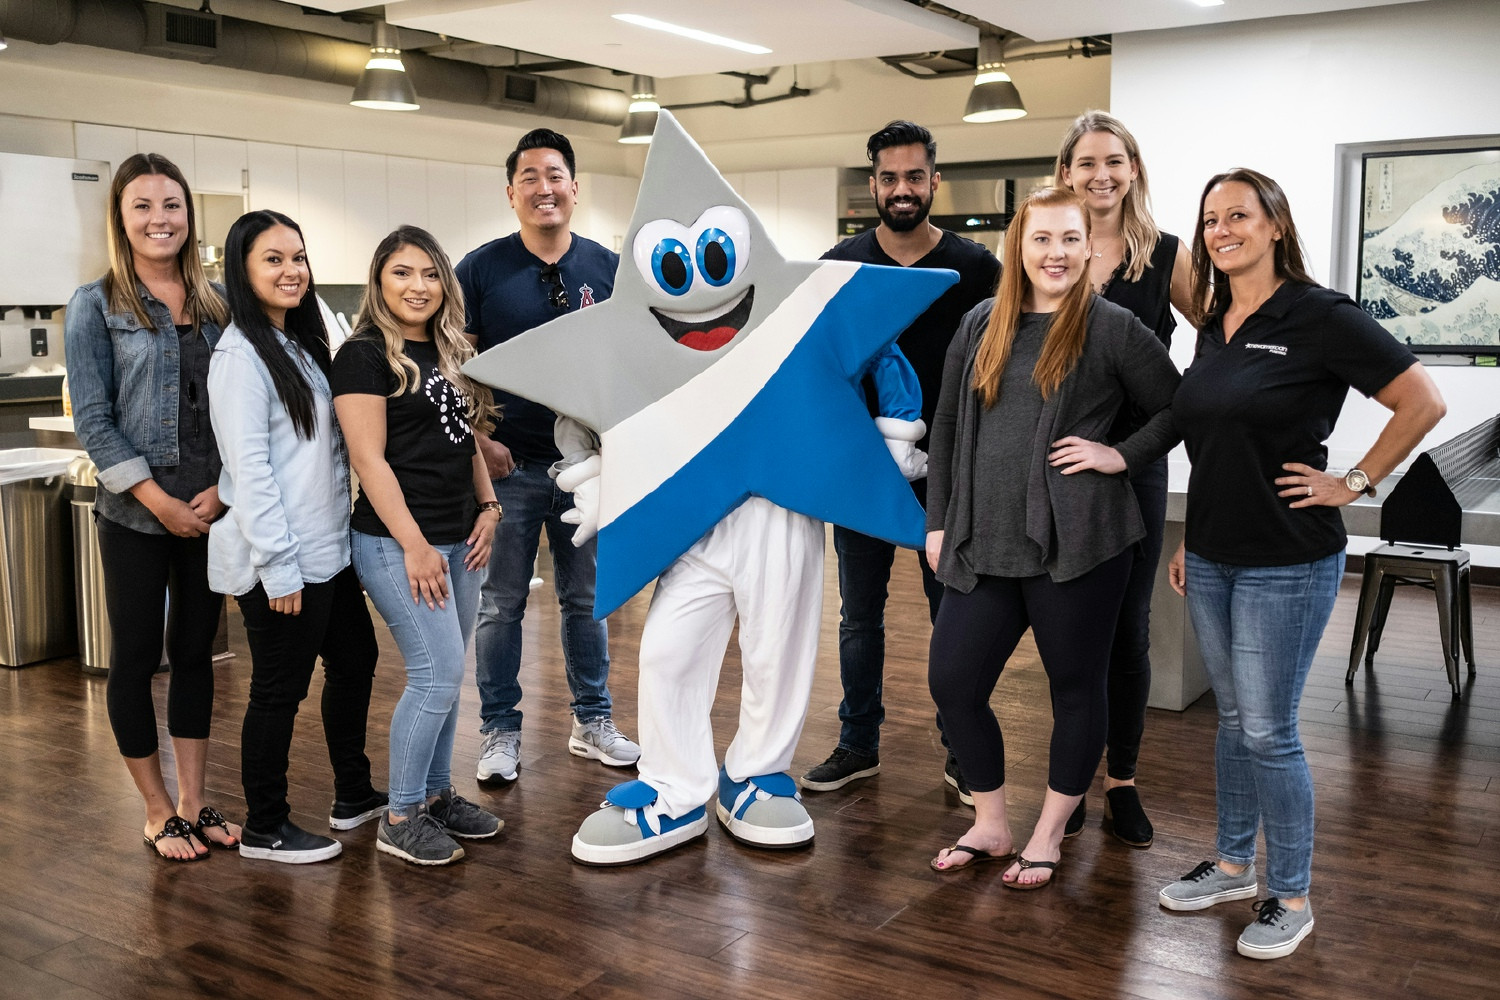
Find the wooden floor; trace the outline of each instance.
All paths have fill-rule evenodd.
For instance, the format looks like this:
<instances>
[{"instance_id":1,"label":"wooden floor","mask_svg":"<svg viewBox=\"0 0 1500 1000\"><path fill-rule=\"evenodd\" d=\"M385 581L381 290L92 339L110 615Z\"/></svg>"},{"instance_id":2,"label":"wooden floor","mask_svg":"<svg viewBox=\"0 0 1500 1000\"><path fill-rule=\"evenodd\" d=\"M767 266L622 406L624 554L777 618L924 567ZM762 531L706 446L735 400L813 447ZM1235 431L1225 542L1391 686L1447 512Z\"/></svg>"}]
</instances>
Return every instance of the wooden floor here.
<instances>
[{"instance_id":1,"label":"wooden floor","mask_svg":"<svg viewBox=\"0 0 1500 1000\"><path fill-rule=\"evenodd\" d=\"M1181 915L1158 908L1156 889L1210 855L1213 839L1212 696L1183 713L1150 712L1141 768L1143 796L1158 833L1151 850L1129 850L1099 831L1100 786L1089 792L1090 821L1048 890L1024 894L1001 889L998 866L940 878L926 861L968 826L970 813L943 784L925 681L926 628L913 559L902 557L894 584L881 775L838 792L808 795L817 842L799 853L756 852L733 844L716 824L705 839L641 866L601 871L572 864L566 848L577 825L621 774L567 754L567 706L550 585L534 593L523 675L527 721L521 781L504 791L479 790L473 778L478 746L476 693L469 686L454 764L458 789L505 817L506 831L448 869L417 869L374 851L374 824L343 835L343 857L315 866L282 866L220 853L197 865L157 862L140 842L141 812L107 725L103 680L85 677L70 659L0 673L0 998L560 997L627 998L1061 997L1066 998L1471 997L1500 996L1500 593L1483 588L1474 598L1480 675L1461 704L1451 704L1437 649L1431 596L1398 592L1375 672L1343 684L1357 579L1348 577L1308 686L1301 720L1319 798L1313 894L1318 929L1291 959L1259 964L1234 955L1234 938L1252 916L1247 902ZM1044 678L1027 644L994 699L1006 731L1016 836L1023 841L1041 803L1049 720ZM239 819L238 738L249 668L239 616L231 612L232 659L219 663L210 799ZM315 682L293 745L292 813L308 829L325 829L332 780L321 742ZM836 592L831 558L818 682L794 770L819 762L837 740ZM635 654L646 603L640 597L610 621L616 719L634 734ZM404 678L382 628L383 654L371 716L371 756L383 781L388 717ZM721 752L730 735L739 682L731 653L715 718ZM166 681L157 679L160 718Z\"/></svg>"}]
</instances>

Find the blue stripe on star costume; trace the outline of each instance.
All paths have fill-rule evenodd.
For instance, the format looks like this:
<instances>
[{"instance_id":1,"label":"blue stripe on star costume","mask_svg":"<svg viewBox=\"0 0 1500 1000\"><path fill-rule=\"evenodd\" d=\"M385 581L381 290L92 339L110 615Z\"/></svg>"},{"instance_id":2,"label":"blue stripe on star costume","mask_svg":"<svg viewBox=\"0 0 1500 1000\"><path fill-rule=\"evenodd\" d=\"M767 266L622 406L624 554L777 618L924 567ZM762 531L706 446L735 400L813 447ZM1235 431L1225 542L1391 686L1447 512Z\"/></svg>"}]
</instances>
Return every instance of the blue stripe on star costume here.
<instances>
[{"instance_id":1,"label":"blue stripe on star costume","mask_svg":"<svg viewBox=\"0 0 1500 1000\"><path fill-rule=\"evenodd\" d=\"M858 388L860 372L959 276L951 270L862 266L826 305L777 372L729 425L688 463L599 531L595 615L602 619L632 597L750 495L758 495L785 508L910 548L921 548L925 539L925 515L876 430Z\"/></svg>"}]
</instances>

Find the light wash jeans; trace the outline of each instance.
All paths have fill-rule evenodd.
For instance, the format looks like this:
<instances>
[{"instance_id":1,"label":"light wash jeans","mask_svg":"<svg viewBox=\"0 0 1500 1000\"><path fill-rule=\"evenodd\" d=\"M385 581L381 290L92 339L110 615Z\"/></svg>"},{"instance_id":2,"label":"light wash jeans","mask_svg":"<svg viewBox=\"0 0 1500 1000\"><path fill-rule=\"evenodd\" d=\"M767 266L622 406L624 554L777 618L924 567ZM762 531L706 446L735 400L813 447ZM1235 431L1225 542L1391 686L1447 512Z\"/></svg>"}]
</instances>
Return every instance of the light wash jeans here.
<instances>
[{"instance_id":1,"label":"light wash jeans","mask_svg":"<svg viewBox=\"0 0 1500 1000\"><path fill-rule=\"evenodd\" d=\"M545 526L553 561L555 586L561 612L561 639L573 713L581 723L611 716L612 704L607 685L609 664L606 622L594 620L596 540L577 548L572 544L574 526L561 522L560 516L572 508L572 495L557 488L545 465L519 462L510 476L494 481L494 488L505 513L496 531L488 573L482 588L475 641L477 686L480 696L481 732L520 730L523 716L518 707L522 694L518 678L522 659L522 625L541 533Z\"/></svg>"},{"instance_id":2,"label":"light wash jeans","mask_svg":"<svg viewBox=\"0 0 1500 1000\"><path fill-rule=\"evenodd\" d=\"M391 811L408 809L451 786L451 759L465 669L465 649L473 631L483 570L467 571L463 563L471 547L465 542L434 546L449 563L447 606L430 609L425 601L413 602L405 567L403 549L394 539L352 531L353 562L363 586L389 628L405 660L407 683L391 717L389 799Z\"/></svg>"},{"instance_id":3,"label":"light wash jeans","mask_svg":"<svg viewBox=\"0 0 1500 1000\"><path fill-rule=\"evenodd\" d=\"M1311 563L1272 567L1249 567L1219 563L1186 553L1187 605L1218 705L1219 724L1216 743L1217 852L1220 860L1243 865L1255 860L1257 827L1263 822L1267 844L1266 882L1271 895L1280 898L1305 896L1310 888L1314 822L1313 785L1298 731L1298 708L1309 669L1334 604L1346 560L1343 551Z\"/></svg>"}]
</instances>

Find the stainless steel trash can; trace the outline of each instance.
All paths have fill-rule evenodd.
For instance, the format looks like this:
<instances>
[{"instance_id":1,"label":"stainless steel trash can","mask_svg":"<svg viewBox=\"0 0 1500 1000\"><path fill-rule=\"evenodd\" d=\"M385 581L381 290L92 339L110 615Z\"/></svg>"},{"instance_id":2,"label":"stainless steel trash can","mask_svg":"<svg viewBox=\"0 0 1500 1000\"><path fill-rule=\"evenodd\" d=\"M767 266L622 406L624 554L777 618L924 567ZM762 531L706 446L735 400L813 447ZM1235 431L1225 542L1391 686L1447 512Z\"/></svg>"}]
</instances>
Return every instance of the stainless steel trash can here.
<instances>
[{"instance_id":1,"label":"stainless steel trash can","mask_svg":"<svg viewBox=\"0 0 1500 1000\"><path fill-rule=\"evenodd\" d=\"M23 448L0 450L0 665L15 667L75 652L76 646L71 565L71 537L62 494L66 469L79 452L63 449Z\"/></svg>"},{"instance_id":2,"label":"stainless steel trash can","mask_svg":"<svg viewBox=\"0 0 1500 1000\"><path fill-rule=\"evenodd\" d=\"M71 510L74 582L79 656L84 673L98 675L107 675L110 661L111 637L105 601L104 579L94 512L97 493L97 468L87 455L81 455L69 464L66 474L65 489Z\"/></svg>"}]
</instances>

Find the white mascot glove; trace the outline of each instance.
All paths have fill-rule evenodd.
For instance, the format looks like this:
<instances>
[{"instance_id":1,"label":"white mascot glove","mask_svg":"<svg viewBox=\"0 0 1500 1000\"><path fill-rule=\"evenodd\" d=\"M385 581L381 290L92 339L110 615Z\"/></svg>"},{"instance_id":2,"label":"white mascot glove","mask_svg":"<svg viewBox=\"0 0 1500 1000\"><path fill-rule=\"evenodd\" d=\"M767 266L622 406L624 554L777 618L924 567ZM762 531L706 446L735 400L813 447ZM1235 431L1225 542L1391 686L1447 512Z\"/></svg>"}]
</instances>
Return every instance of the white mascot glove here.
<instances>
[{"instance_id":1,"label":"white mascot glove","mask_svg":"<svg viewBox=\"0 0 1500 1000\"><path fill-rule=\"evenodd\" d=\"M927 430L922 420L901 420L896 418L876 417L875 423L901 473L908 482L923 478L927 475L927 453L917 448L915 444Z\"/></svg>"},{"instance_id":2,"label":"white mascot glove","mask_svg":"<svg viewBox=\"0 0 1500 1000\"><path fill-rule=\"evenodd\" d=\"M581 546L596 535L599 527L600 477L602 464L599 455L592 455L586 460L561 471L556 475L556 482L559 489L573 494L574 507L560 516L562 522L577 525L572 541L575 546Z\"/></svg>"}]
</instances>

